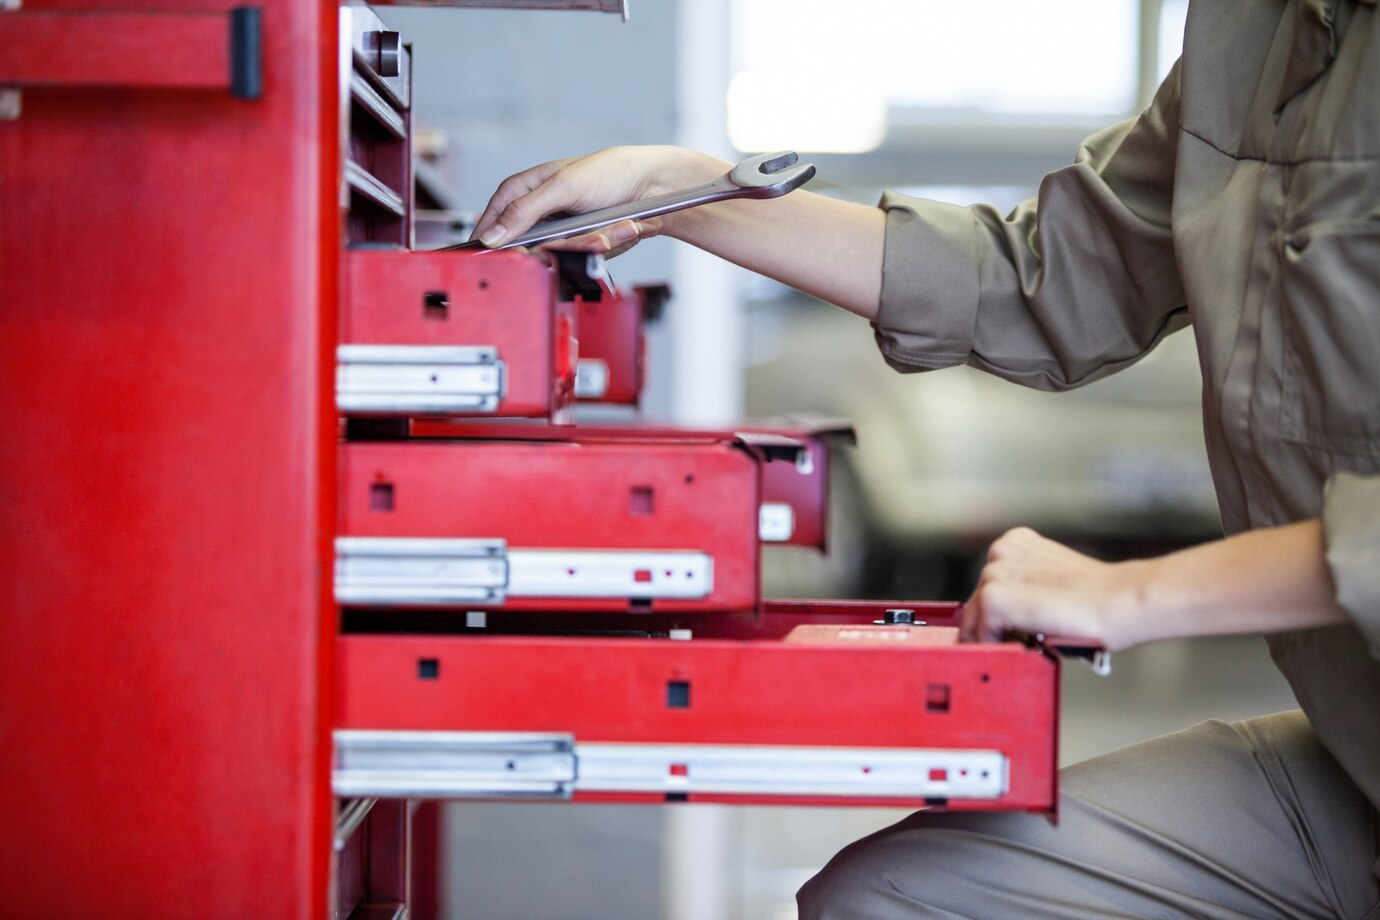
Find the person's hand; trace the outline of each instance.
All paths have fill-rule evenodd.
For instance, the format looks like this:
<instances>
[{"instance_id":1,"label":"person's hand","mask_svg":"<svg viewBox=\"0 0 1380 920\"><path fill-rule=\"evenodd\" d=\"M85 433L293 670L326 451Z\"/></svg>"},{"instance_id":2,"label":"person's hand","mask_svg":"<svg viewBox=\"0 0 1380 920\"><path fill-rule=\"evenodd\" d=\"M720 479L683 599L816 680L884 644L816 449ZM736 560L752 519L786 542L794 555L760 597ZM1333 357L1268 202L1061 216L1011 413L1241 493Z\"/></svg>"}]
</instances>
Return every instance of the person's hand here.
<instances>
[{"instance_id":1,"label":"person's hand","mask_svg":"<svg viewBox=\"0 0 1380 920\"><path fill-rule=\"evenodd\" d=\"M1009 631L1093 639L1112 651L1140 642L1136 621L1142 616L1145 587L1153 560L1108 563L1090 558L1027 528L1016 528L993 543L977 587L965 606L963 614L963 637L969 640L996 640Z\"/></svg>"},{"instance_id":2,"label":"person's hand","mask_svg":"<svg viewBox=\"0 0 1380 920\"><path fill-rule=\"evenodd\" d=\"M546 216L557 213L582 213L695 186L725 173L731 166L711 157L678 147L611 147L586 156L552 161L517 173L502 182L479 217L472 237L491 248L524 232ZM661 234L674 215L640 221L627 220L575 237L543 244L545 248L601 253L611 257L625 252L640 240Z\"/></svg>"}]
</instances>

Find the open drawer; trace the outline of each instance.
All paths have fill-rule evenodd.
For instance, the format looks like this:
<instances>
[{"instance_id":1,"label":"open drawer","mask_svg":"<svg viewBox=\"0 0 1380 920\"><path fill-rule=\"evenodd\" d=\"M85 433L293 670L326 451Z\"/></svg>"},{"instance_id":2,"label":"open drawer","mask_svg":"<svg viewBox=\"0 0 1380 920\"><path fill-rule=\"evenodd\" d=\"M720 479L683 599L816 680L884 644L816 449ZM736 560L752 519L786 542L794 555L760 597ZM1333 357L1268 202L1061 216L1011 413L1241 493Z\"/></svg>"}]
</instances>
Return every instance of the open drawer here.
<instances>
[{"instance_id":1,"label":"open drawer","mask_svg":"<svg viewBox=\"0 0 1380 920\"><path fill-rule=\"evenodd\" d=\"M552 635L571 628L571 616L497 612L461 614L464 631L435 632L457 615L416 610L404 621L397 614L355 613L339 641L335 789L341 796L559 798L583 800L900 805L969 810L1053 811L1055 805L1058 661L1042 648L1019 643L957 644L952 640L959 608L951 604L908 605L912 618L930 625L875 625L875 621L907 619L894 602L765 602L758 611L712 615L614 614L580 617L581 634Z\"/></svg>"}]
</instances>

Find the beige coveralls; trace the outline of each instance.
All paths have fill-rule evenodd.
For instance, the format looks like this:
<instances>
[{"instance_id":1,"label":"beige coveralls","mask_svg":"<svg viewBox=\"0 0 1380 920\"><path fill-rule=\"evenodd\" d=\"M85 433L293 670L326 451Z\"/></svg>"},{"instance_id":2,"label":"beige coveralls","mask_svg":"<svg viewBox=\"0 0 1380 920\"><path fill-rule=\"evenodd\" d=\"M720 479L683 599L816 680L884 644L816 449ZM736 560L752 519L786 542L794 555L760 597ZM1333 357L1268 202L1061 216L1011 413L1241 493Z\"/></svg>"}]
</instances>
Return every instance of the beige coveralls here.
<instances>
[{"instance_id":1,"label":"beige coveralls","mask_svg":"<svg viewBox=\"0 0 1380 920\"><path fill-rule=\"evenodd\" d=\"M1029 815L915 815L844 850L799 894L802 918L1380 917L1376 810L1380 804L1380 21L1374 0L1196 0L1190 8L1183 56L1146 113L1087 139L1074 164L1045 177L1037 196L1004 219L987 207L961 208L889 194L882 302L875 333L886 360L905 372L965 363L1044 390L1076 386L1130 365L1168 334L1192 322L1201 358L1208 452L1227 534L1321 516L1336 594L1350 624L1268 637L1303 710L1232 725L1211 723L1064 770L1059 827Z\"/></svg>"}]
</instances>

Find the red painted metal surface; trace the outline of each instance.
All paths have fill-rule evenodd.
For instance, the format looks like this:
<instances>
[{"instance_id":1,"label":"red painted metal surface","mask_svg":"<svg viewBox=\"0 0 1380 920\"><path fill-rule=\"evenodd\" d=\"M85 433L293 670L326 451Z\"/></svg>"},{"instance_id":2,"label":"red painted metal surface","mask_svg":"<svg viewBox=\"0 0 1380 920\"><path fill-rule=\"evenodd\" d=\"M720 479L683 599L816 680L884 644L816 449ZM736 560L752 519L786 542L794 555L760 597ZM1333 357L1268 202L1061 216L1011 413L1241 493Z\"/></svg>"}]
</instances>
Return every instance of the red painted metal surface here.
<instances>
[{"instance_id":1,"label":"red painted metal surface","mask_svg":"<svg viewBox=\"0 0 1380 920\"><path fill-rule=\"evenodd\" d=\"M777 502L789 505L794 512L794 529L785 544L817 548L827 552L828 518L831 458L834 447L854 443L855 437L851 424L839 419L824 418L812 419L806 418L753 424L749 430L780 434L802 441L808 446L808 460L795 464L774 464L764 469L763 490L763 503Z\"/></svg>"},{"instance_id":2,"label":"red painted metal surface","mask_svg":"<svg viewBox=\"0 0 1380 920\"><path fill-rule=\"evenodd\" d=\"M782 544L826 549L830 456L830 447L827 438L802 433L799 437L806 443L809 454L809 463L802 465L783 463L771 464L764 469L763 488L763 502L783 504L792 508L793 526L788 538L778 542Z\"/></svg>"},{"instance_id":3,"label":"red painted metal surface","mask_svg":"<svg viewBox=\"0 0 1380 920\"><path fill-rule=\"evenodd\" d=\"M756 434L777 435L797 441L809 454L808 462L770 462L763 466L762 501L791 505L795 527L786 543L827 550L828 508L831 451L836 443L852 439L852 427L834 420L815 422L747 424L735 430L691 429L639 423L609 426L558 426L526 425L517 427L479 421L454 421L435 419L416 419L409 429L414 438L498 438L527 441L557 441L575 438L585 442L642 440L670 443L712 443ZM580 348L583 356L586 342L582 338Z\"/></svg>"},{"instance_id":4,"label":"red painted metal surface","mask_svg":"<svg viewBox=\"0 0 1380 920\"><path fill-rule=\"evenodd\" d=\"M573 398L574 360L578 351L569 307L556 307L555 272L536 257L522 252L422 252L353 250L345 254L349 282L343 310L341 341L349 344L494 346L507 366L507 392L494 415L546 418L559 413ZM445 307L428 307L428 294L444 295Z\"/></svg>"},{"instance_id":5,"label":"red painted metal surface","mask_svg":"<svg viewBox=\"0 0 1380 920\"><path fill-rule=\"evenodd\" d=\"M692 550L713 556L713 590L705 599L655 599L652 610L751 610L758 601L757 511L760 493L760 459L738 445L716 441L693 444L670 444L624 438L621 443L471 441L344 444L341 449L341 534L345 536L400 537L501 538L512 549L631 550ZM554 598L526 599L509 596L506 608L575 611L628 609L630 599ZM379 483L392 485L391 510L378 507L370 496Z\"/></svg>"},{"instance_id":6,"label":"red painted metal surface","mask_svg":"<svg viewBox=\"0 0 1380 920\"><path fill-rule=\"evenodd\" d=\"M329 784L334 612L326 572L334 529L334 416L331 404L339 234L335 6L264 0L265 93L254 103L222 94L128 90L25 89L21 118L0 124L0 622L0 850L0 886L7 915L53 917L322 917L326 910L331 824ZM213 15L214 47L188 46L222 73L225 3L158 3L163 10ZM88 33L81 47L99 60L111 38ZM25 0L25 14L75 6ZM30 53L7 38L1 58Z\"/></svg>"},{"instance_id":7,"label":"red painted metal surface","mask_svg":"<svg viewBox=\"0 0 1380 920\"><path fill-rule=\"evenodd\" d=\"M0 85L28 87L103 87L226 90L230 89L229 16L224 6L208 10L168 9L160 11L31 9L39 4L26 3L27 10L0 14Z\"/></svg>"},{"instance_id":8,"label":"red painted metal surface","mask_svg":"<svg viewBox=\"0 0 1380 920\"><path fill-rule=\"evenodd\" d=\"M1013 643L929 647L818 646L780 641L700 638L689 640L522 636L345 636L340 639L339 709L342 726L355 729L568 732L580 743L606 742L1001 750L1010 760L1010 790L997 800L952 800L948 808L1050 811L1054 806L1057 663L1043 652ZM668 709L667 681L690 683L690 706ZM926 696L936 684L947 688L947 710L930 711ZM435 678L419 679L418 661L436 660ZM781 630L801 622L790 615L778 615ZM626 801L659 801L662 796L636 795ZM743 802L741 796L715 796L712 800ZM780 800L771 796L754 796L753 801Z\"/></svg>"},{"instance_id":9,"label":"red painted metal surface","mask_svg":"<svg viewBox=\"0 0 1380 920\"><path fill-rule=\"evenodd\" d=\"M639 402L645 379L645 335L643 329L644 304L636 292L620 291L604 283L602 294L596 301L578 297L574 304L577 316L581 362L598 362L602 369L592 377L602 380L604 385L601 391L580 396L581 401L636 406Z\"/></svg>"},{"instance_id":10,"label":"red painted metal surface","mask_svg":"<svg viewBox=\"0 0 1380 920\"><path fill-rule=\"evenodd\" d=\"M439 803L435 801L414 802L411 825L411 896L408 903L410 920L439 920L441 913L442 878L446 875L443 817Z\"/></svg>"}]
</instances>

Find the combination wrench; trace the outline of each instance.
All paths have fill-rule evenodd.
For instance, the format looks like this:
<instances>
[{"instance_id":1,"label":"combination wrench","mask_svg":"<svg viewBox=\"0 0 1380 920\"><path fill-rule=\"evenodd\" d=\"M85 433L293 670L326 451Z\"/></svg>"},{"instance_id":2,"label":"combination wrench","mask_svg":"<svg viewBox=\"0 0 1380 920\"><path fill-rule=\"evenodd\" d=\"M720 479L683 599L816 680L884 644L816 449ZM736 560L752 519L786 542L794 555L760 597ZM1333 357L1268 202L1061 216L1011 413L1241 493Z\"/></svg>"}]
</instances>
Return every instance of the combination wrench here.
<instances>
[{"instance_id":1,"label":"combination wrench","mask_svg":"<svg viewBox=\"0 0 1380 920\"><path fill-rule=\"evenodd\" d=\"M778 197L798 188L815 175L813 164L798 164L798 154L789 151L755 156L742 161L722 177L694 188L664 194L586 213L541 223L493 249L497 250L536 245L558 239L579 235L625 220L642 220L709 203L737 198L766 199ZM448 250L472 250L485 248L478 240L442 247Z\"/></svg>"}]
</instances>

